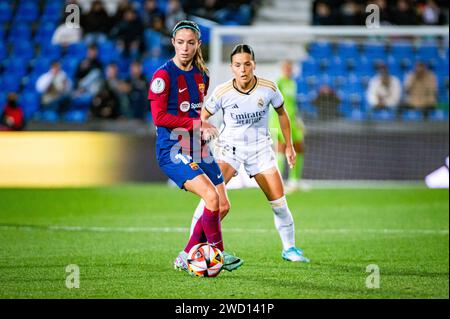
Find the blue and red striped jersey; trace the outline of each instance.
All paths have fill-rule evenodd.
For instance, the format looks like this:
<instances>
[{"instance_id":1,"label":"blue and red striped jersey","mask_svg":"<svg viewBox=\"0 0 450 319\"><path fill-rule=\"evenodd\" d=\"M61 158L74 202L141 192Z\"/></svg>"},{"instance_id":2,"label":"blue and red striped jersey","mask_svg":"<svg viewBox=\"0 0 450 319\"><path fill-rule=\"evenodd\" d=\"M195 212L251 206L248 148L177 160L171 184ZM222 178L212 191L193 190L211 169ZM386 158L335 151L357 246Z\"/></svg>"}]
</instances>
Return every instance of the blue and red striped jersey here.
<instances>
[{"instance_id":1,"label":"blue and red striped jersey","mask_svg":"<svg viewBox=\"0 0 450 319\"><path fill-rule=\"evenodd\" d=\"M194 63L193 68L189 71L183 71L177 67L173 60L169 60L156 71L153 75L149 90L148 98L150 102L151 111L154 123L157 128L157 138L156 149L158 161L163 156L169 154L170 150L178 141L170 138L172 130L179 128L184 128L190 131L193 129L193 122L200 119L200 113L209 85L209 78L205 73L200 71Z\"/></svg>"}]
</instances>

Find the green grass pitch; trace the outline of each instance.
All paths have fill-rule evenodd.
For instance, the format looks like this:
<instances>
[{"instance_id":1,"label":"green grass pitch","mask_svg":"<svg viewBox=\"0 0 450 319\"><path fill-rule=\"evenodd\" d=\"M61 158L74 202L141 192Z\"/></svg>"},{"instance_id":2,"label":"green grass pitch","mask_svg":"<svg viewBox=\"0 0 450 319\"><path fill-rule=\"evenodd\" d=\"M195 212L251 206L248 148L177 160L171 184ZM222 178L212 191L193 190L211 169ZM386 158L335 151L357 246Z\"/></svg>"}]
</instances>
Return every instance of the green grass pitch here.
<instances>
[{"instance_id":1,"label":"green grass pitch","mask_svg":"<svg viewBox=\"0 0 450 319\"><path fill-rule=\"evenodd\" d=\"M234 252L245 260L243 267L235 272L222 272L218 278L198 278L173 270L172 261L188 240L187 232L193 211L198 201L195 196L163 185L154 184L95 188L39 189L0 189L0 298L247 298L449 298L449 244L448 225L449 221L448 190L430 190L422 188L387 189L317 189L304 193L296 192L287 197L295 221L297 242L311 260L310 264L289 263L281 259L281 242L274 228L272 210L259 189L229 190L232 209L222 225L226 250ZM66 267L69 263L78 265L80 272L80 285L78 289L67 289L66 284ZM380 271L380 287L373 289L366 288L366 266L376 264Z\"/></svg>"}]
</instances>

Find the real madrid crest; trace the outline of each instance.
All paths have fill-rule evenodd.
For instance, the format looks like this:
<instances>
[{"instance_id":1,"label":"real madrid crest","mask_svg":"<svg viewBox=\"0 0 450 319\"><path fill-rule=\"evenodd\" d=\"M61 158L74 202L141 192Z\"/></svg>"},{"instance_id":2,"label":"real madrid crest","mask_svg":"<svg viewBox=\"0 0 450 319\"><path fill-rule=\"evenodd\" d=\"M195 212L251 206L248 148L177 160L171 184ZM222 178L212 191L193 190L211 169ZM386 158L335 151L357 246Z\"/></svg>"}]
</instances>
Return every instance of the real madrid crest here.
<instances>
[{"instance_id":1,"label":"real madrid crest","mask_svg":"<svg viewBox=\"0 0 450 319\"><path fill-rule=\"evenodd\" d=\"M259 98L258 103L258 107L263 108L264 106L264 102L262 98Z\"/></svg>"}]
</instances>

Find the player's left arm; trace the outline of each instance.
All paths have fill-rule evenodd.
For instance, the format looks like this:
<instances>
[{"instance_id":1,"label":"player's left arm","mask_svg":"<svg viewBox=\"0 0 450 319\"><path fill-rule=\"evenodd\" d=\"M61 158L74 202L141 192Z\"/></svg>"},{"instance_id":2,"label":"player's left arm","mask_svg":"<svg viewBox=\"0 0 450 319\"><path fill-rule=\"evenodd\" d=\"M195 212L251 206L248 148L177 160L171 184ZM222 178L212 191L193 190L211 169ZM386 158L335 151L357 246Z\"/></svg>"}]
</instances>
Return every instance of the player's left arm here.
<instances>
[{"instance_id":1,"label":"player's left arm","mask_svg":"<svg viewBox=\"0 0 450 319\"><path fill-rule=\"evenodd\" d=\"M283 103L281 106L275 109L278 115L278 117L283 136L286 143L286 148L285 155L286 153L286 158L291 169L293 168L296 162L296 153L293 144L291 130L291 125L289 117L285 109Z\"/></svg>"}]
</instances>

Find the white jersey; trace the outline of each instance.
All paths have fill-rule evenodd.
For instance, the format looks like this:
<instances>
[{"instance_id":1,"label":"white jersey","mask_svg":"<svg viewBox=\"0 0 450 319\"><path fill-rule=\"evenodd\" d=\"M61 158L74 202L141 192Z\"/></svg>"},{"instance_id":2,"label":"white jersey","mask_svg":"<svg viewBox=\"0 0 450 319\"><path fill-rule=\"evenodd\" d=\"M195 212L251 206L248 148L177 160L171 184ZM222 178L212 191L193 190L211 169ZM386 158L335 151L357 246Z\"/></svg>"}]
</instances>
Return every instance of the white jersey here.
<instances>
[{"instance_id":1,"label":"white jersey","mask_svg":"<svg viewBox=\"0 0 450 319\"><path fill-rule=\"evenodd\" d=\"M224 143L241 146L254 146L262 144L272 143L269 130L269 109L271 104L275 109L283 106L284 101L282 95L277 86L274 82L261 78L257 77L255 86L247 93L240 92L233 84L234 80L230 80L216 87L214 91L205 104L206 110L212 115L221 110L223 113L223 120L220 130L219 143Z\"/></svg>"}]
</instances>

